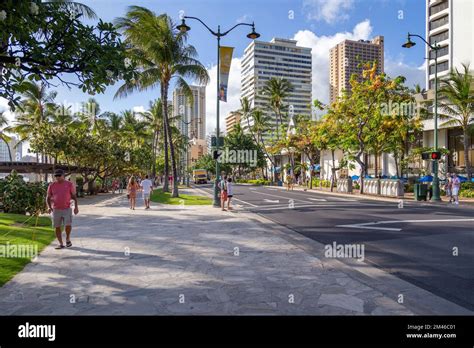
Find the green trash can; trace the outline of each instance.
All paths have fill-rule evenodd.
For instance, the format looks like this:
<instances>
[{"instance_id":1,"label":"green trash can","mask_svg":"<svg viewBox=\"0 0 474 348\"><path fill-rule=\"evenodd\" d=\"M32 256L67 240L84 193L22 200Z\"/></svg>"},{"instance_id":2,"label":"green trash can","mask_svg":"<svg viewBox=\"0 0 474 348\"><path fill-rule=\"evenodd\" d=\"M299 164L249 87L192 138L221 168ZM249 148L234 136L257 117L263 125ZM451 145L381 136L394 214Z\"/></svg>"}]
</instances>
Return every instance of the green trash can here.
<instances>
[{"instance_id":1,"label":"green trash can","mask_svg":"<svg viewBox=\"0 0 474 348\"><path fill-rule=\"evenodd\" d=\"M416 201L420 201L422 200L427 201L428 185L426 184L420 184L416 183L415 185L414 183L414 197Z\"/></svg>"}]
</instances>

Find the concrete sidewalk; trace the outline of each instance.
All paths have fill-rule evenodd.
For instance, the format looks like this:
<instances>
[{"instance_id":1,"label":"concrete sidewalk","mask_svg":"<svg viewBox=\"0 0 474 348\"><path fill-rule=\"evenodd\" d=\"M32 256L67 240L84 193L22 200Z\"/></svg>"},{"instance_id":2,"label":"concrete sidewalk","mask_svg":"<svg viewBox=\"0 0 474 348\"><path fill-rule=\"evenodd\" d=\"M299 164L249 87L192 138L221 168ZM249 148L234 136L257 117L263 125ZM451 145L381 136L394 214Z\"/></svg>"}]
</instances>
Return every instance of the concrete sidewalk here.
<instances>
[{"instance_id":1,"label":"concrete sidewalk","mask_svg":"<svg viewBox=\"0 0 474 348\"><path fill-rule=\"evenodd\" d=\"M0 314L5 315L100 315L251 314L311 314L315 315L362 314L442 314L436 311L455 314L467 314L460 307L405 284L392 282L388 276L374 270L371 266L360 263L367 273L365 281L336 260L313 256L314 247L319 250L322 246L296 233L286 234L254 214L243 212L224 212L209 206L182 207L156 204L147 212L141 206L134 211L128 209L125 195L113 196L109 195L81 200L80 213L75 220L71 249L54 250L55 243L45 249L35 262L31 263L0 290ZM429 298L439 304L439 308L416 307L417 296ZM396 294L404 291L411 304L398 304ZM370 282L395 290L393 294L386 296Z\"/></svg>"}]
</instances>

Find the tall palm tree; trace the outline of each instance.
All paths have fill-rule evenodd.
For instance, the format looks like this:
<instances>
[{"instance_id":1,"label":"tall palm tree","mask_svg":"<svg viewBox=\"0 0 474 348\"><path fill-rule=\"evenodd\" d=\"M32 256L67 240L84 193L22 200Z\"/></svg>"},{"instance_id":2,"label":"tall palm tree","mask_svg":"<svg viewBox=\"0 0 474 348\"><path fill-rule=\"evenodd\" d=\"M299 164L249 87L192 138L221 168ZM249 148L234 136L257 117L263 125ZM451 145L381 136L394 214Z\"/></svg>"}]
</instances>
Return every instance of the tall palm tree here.
<instances>
[{"instance_id":1,"label":"tall palm tree","mask_svg":"<svg viewBox=\"0 0 474 348\"><path fill-rule=\"evenodd\" d=\"M158 146L160 138L163 132L163 107L161 99L157 98L156 100L150 102L149 109L142 114L149 127L153 130L152 148L153 158L154 160L152 166L152 177L156 177L156 158L158 154Z\"/></svg>"},{"instance_id":2,"label":"tall palm tree","mask_svg":"<svg viewBox=\"0 0 474 348\"><path fill-rule=\"evenodd\" d=\"M4 131L4 129L0 129L0 138L6 145L8 150L10 162L14 161L13 160L11 150L9 144L9 143L11 139ZM0 112L0 128L3 128L8 125L8 121L6 117L3 112Z\"/></svg>"},{"instance_id":3,"label":"tall palm tree","mask_svg":"<svg viewBox=\"0 0 474 348\"><path fill-rule=\"evenodd\" d=\"M440 89L440 94L441 98L440 107L443 113L441 117L448 120L440 126L456 126L462 128L463 136L464 158L467 173L469 180L472 178L472 171L469 158L470 144L470 134L474 127L474 78L473 74L469 69L469 65L463 63L461 72L457 69L451 70L447 78L441 82Z\"/></svg>"},{"instance_id":4,"label":"tall palm tree","mask_svg":"<svg viewBox=\"0 0 474 348\"><path fill-rule=\"evenodd\" d=\"M54 115L57 109L54 99L56 98L57 92L53 91L48 91L45 83L37 84L31 81L27 81L22 84L22 99L19 106L20 110L16 117L15 124L8 129L20 135L19 144L36 135L37 127L48 121L52 115ZM47 162L47 156L42 153L42 162ZM36 154L37 162L39 162L39 154Z\"/></svg>"},{"instance_id":5,"label":"tall palm tree","mask_svg":"<svg viewBox=\"0 0 474 348\"><path fill-rule=\"evenodd\" d=\"M171 79L176 79L176 87L182 89L186 96L192 100L192 91L184 78L192 78L200 84L208 84L209 76L205 67L196 59L197 53L194 47L187 44L187 35L177 30L170 17L164 14L158 16L153 12L145 8L137 6L130 6L127 15L116 20L116 24L126 37L125 42L131 47L129 51L133 61L137 63L140 70L135 78L127 82L117 90L116 96L123 97L133 91L142 91L160 85L160 100L167 101ZM167 148L169 144L174 183L172 196L177 198L178 194L177 172L174 145L171 139L171 129L169 119L169 111L168 102L162 103L165 135L164 149L165 155L165 176L168 176L167 157ZM164 190L168 188L164 186Z\"/></svg>"},{"instance_id":6,"label":"tall palm tree","mask_svg":"<svg viewBox=\"0 0 474 348\"><path fill-rule=\"evenodd\" d=\"M264 95L268 96L270 103L270 107L276 116L276 124L277 140L279 137L279 122L283 125L282 111L288 106L284 104L284 99L288 97L293 90L293 86L289 80L281 78L277 78L273 77L268 80L265 84L263 90Z\"/></svg>"}]
</instances>

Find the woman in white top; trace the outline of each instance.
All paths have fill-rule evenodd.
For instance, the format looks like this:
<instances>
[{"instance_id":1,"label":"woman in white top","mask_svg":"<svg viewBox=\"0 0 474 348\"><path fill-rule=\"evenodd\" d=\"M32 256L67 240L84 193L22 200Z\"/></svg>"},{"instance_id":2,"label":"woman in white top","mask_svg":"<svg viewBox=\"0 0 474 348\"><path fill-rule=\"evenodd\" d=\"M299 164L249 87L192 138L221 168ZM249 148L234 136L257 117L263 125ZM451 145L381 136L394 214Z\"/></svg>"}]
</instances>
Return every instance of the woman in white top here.
<instances>
[{"instance_id":1,"label":"woman in white top","mask_svg":"<svg viewBox=\"0 0 474 348\"><path fill-rule=\"evenodd\" d=\"M231 198L233 197L233 189L232 178L229 177L227 181L227 194L228 210L229 210L233 209L230 207Z\"/></svg>"}]
</instances>

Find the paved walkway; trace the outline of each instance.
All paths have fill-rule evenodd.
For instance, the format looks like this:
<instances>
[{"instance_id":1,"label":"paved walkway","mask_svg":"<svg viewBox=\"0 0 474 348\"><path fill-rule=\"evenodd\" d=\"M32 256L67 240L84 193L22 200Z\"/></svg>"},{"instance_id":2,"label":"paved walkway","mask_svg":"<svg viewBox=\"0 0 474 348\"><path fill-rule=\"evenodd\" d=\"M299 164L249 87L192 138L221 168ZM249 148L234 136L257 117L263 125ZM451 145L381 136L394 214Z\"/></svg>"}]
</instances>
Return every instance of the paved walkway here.
<instances>
[{"instance_id":1,"label":"paved walkway","mask_svg":"<svg viewBox=\"0 0 474 348\"><path fill-rule=\"evenodd\" d=\"M255 214L240 212L223 212L211 207L188 207L155 205L147 212L141 207L134 211L128 209L125 196L108 196L81 199L81 213L75 220L72 249L54 250L55 243L46 248L40 256L0 290L0 314L5 315L130 315L134 314L157 315L184 314L364 314L413 314L413 310L396 302L397 298L384 296L381 292L342 271L335 263L323 258L319 259L304 249L286 239L269 225L262 223ZM303 242L314 242L300 236Z\"/></svg>"}]
</instances>

